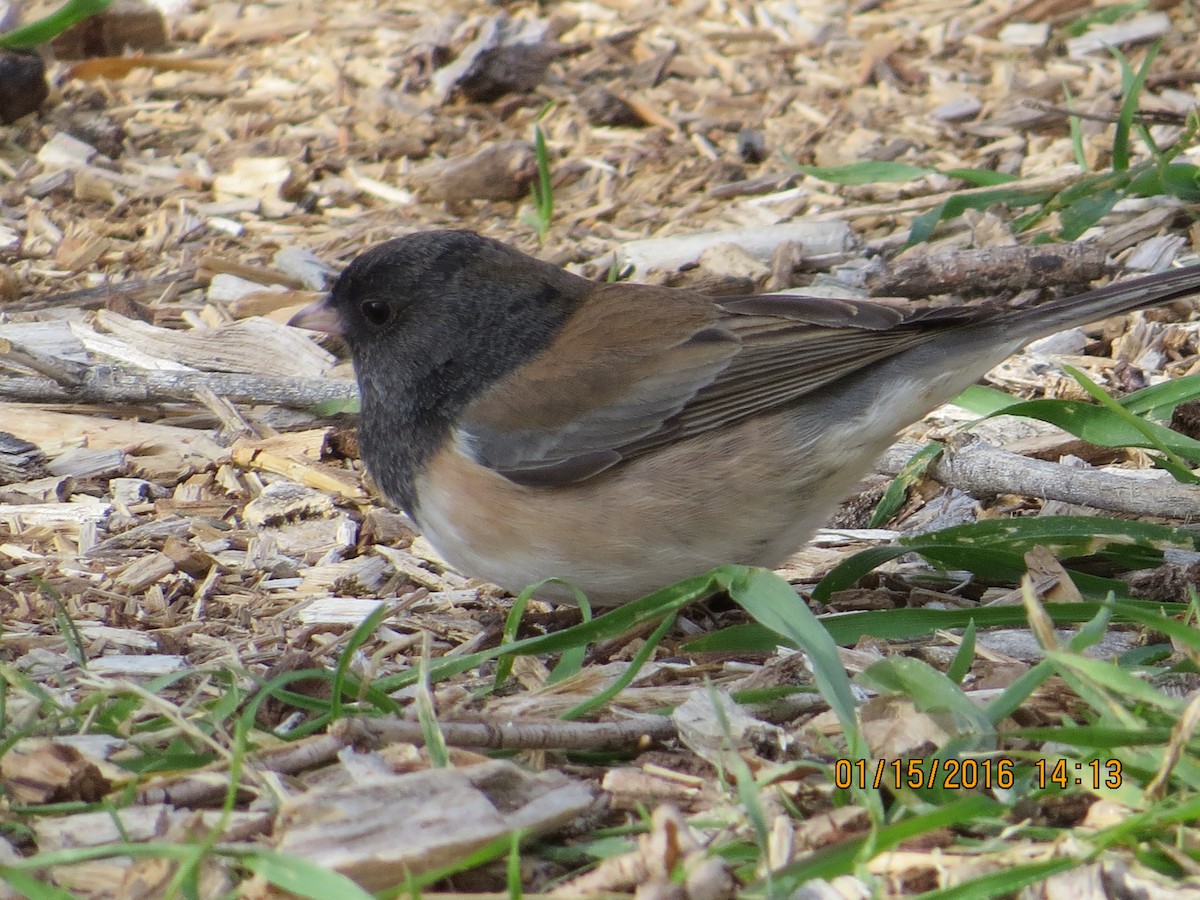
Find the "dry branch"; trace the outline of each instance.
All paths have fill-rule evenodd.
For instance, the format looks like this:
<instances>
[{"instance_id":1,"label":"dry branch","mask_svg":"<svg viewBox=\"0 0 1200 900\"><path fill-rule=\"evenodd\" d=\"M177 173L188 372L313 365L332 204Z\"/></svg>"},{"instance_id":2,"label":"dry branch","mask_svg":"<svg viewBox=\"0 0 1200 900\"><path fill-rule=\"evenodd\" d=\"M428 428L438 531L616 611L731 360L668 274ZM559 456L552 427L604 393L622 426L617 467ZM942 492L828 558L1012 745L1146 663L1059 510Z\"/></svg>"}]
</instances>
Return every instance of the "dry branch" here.
<instances>
[{"instance_id":1,"label":"dry branch","mask_svg":"<svg viewBox=\"0 0 1200 900\"><path fill-rule=\"evenodd\" d=\"M122 301L142 302L154 300L172 290L179 293L197 289L202 286L195 278L195 268L146 279L140 279L54 294L31 297L6 304L5 312L31 312L46 309L60 310L65 308L96 309L107 306L111 307Z\"/></svg>"},{"instance_id":2,"label":"dry branch","mask_svg":"<svg viewBox=\"0 0 1200 900\"><path fill-rule=\"evenodd\" d=\"M76 388L68 389L51 379L31 376L0 379L0 399L24 402L81 402L103 404L120 404L193 401L199 391L208 390L234 403L253 404L276 404L292 408L306 409L323 402L354 399L357 395L356 385L351 381L219 373L148 371L97 366L88 370Z\"/></svg>"},{"instance_id":3,"label":"dry branch","mask_svg":"<svg viewBox=\"0 0 1200 900\"><path fill-rule=\"evenodd\" d=\"M1151 479L1120 475L1091 468L1078 468L1023 456L1000 449L968 435L956 441L954 446L929 468L927 474L943 484L952 485L974 496L1010 494L1053 500L1115 512L1187 520L1200 517L1200 487L1182 484L1166 479ZM895 444L877 462L876 469L885 474L896 475L920 445L908 441Z\"/></svg>"},{"instance_id":4,"label":"dry branch","mask_svg":"<svg viewBox=\"0 0 1200 900\"><path fill-rule=\"evenodd\" d=\"M945 254L907 256L886 265L883 271L867 278L871 295L919 298L952 292L963 296L1008 293L1057 285L1086 283L1101 277L1106 272L1106 257L1103 248L1088 244L995 247Z\"/></svg>"},{"instance_id":5,"label":"dry branch","mask_svg":"<svg viewBox=\"0 0 1200 900\"><path fill-rule=\"evenodd\" d=\"M593 723L524 719L518 722L440 722L439 727L446 742L452 746L495 749L544 750L552 749L606 752L642 748L648 741L659 742L675 736L676 725L666 717L646 716L621 722ZM334 731L349 744L364 738L385 743L424 743L424 733L419 722L391 718L350 720Z\"/></svg>"}]
</instances>

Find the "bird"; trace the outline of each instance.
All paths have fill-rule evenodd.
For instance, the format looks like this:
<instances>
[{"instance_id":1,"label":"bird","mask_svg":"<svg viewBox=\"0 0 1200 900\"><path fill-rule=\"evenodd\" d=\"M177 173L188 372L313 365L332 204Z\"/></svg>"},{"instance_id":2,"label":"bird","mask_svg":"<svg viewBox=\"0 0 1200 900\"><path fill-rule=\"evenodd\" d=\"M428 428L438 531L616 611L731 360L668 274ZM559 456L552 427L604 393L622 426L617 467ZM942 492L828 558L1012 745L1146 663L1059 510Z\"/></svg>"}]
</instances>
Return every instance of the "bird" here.
<instances>
[{"instance_id":1,"label":"bird","mask_svg":"<svg viewBox=\"0 0 1200 900\"><path fill-rule=\"evenodd\" d=\"M774 568L804 544L901 430L946 402L1027 343L1042 336L1200 292L1200 265L1174 269L1022 308L992 304L903 309L883 302L773 294L719 298L687 289L628 283L596 283L469 230L431 230L388 240L362 252L340 273L328 295L294 315L289 324L342 336L350 352L361 399L359 441L362 459L381 492L405 510L438 553L458 570L516 593L545 579L563 579L600 607L617 606L725 563ZM572 590L554 581L536 593L552 602L571 601Z\"/></svg>"}]
</instances>

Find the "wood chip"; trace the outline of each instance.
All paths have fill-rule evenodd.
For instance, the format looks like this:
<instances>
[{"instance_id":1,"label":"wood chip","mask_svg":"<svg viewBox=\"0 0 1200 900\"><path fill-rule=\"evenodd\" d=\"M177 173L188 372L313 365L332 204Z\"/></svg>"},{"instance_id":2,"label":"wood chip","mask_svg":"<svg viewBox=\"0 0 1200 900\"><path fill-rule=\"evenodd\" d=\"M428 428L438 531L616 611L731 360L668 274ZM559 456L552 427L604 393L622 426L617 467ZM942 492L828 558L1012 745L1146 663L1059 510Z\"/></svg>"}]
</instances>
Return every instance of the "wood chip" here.
<instances>
[{"instance_id":1,"label":"wood chip","mask_svg":"<svg viewBox=\"0 0 1200 900\"><path fill-rule=\"evenodd\" d=\"M530 834L545 833L569 823L591 804L591 793L585 786L555 771L533 775L506 761L497 760L465 768L429 770L391 777L376 777L348 787L312 792L288 800L276 829L277 850L346 874L368 890L381 890L406 877L405 873L419 874L448 863L518 829Z\"/></svg>"}]
</instances>

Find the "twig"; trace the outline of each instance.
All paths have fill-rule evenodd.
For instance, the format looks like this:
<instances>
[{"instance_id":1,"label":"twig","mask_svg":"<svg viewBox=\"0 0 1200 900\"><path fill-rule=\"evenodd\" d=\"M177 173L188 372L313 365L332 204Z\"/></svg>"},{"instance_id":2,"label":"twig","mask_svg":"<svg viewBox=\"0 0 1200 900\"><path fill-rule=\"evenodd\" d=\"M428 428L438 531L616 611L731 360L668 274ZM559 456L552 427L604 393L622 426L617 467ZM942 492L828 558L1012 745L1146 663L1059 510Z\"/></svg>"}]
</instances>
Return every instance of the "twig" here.
<instances>
[{"instance_id":1,"label":"twig","mask_svg":"<svg viewBox=\"0 0 1200 900\"><path fill-rule=\"evenodd\" d=\"M867 284L871 295L921 298L939 294L953 293L961 296L1011 293L1050 286L1087 283L1104 275L1107 270L1104 249L1088 244L997 247L951 253L906 257L887 264L881 273L868 275Z\"/></svg>"},{"instance_id":2,"label":"twig","mask_svg":"<svg viewBox=\"0 0 1200 900\"><path fill-rule=\"evenodd\" d=\"M352 399L357 396L356 385L351 381L249 375L245 374L134 370L100 366L87 368L79 384L69 389L49 378L17 377L0 379L0 399L25 402L85 402L114 404L175 401L194 402L197 391L207 389L231 402L249 404L274 404L294 408L307 409L321 402Z\"/></svg>"},{"instance_id":3,"label":"twig","mask_svg":"<svg viewBox=\"0 0 1200 900\"><path fill-rule=\"evenodd\" d=\"M835 207L805 216L805 222L819 222L833 220L857 220L878 216L893 217L907 213L920 213L941 205L948 200L955 197L969 198L997 191L997 186L977 187L947 190L942 192L884 202L854 206ZM1003 189L1015 192L1034 194L1052 194L1060 192L1075 183L1079 177L1078 169L1070 165L1042 175L1033 176L1003 185ZM868 246L880 246L877 240Z\"/></svg>"},{"instance_id":4,"label":"twig","mask_svg":"<svg viewBox=\"0 0 1200 900\"><path fill-rule=\"evenodd\" d=\"M323 735L254 755L246 761L249 768L285 774L294 774L332 762L345 745L343 741L329 735ZM229 788L223 770L190 774L164 784L151 784L136 793L136 802L143 804L166 804L174 806L190 807L209 803L224 796Z\"/></svg>"},{"instance_id":5,"label":"twig","mask_svg":"<svg viewBox=\"0 0 1200 900\"><path fill-rule=\"evenodd\" d=\"M56 294L26 298L5 305L5 312L31 312L49 308L58 309L68 308L97 309L119 300L140 301L154 300L173 287L180 293L197 289L202 286L195 278L196 270L191 268L177 272L148 279L140 279Z\"/></svg>"},{"instance_id":6,"label":"twig","mask_svg":"<svg viewBox=\"0 0 1200 900\"><path fill-rule=\"evenodd\" d=\"M440 722L439 727L448 746L519 750L540 750L555 749L605 752L638 748L648 741L660 742L675 736L676 727L668 717L645 716L626 721L606 723L569 722L560 720L505 722ZM422 728L419 722L390 718L348 720L332 728L331 733L350 743L363 739L388 743L424 743Z\"/></svg>"},{"instance_id":7,"label":"twig","mask_svg":"<svg viewBox=\"0 0 1200 900\"><path fill-rule=\"evenodd\" d=\"M1200 488L1168 480L1129 477L1089 468L1080 468L1034 459L1000 449L970 435L958 437L953 447L930 467L927 474L943 484L952 485L971 495L1013 494L1058 501L1116 512L1183 520L1200 519ZM896 475L919 446L915 442L903 441L890 448L876 463L876 470L886 474Z\"/></svg>"},{"instance_id":8,"label":"twig","mask_svg":"<svg viewBox=\"0 0 1200 900\"><path fill-rule=\"evenodd\" d=\"M1023 105L1045 112L1057 114L1065 118L1070 117L1109 124L1115 124L1119 119L1119 113L1095 113L1071 109L1034 98L1028 98L1022 101ZM1186 122L1186 115L1170 110L1140 110L1134 113L1134 123L1146 125L1162 124L1179 126Z\"/></svg>"},{"instance_id":9,"label":"twig","mask_svg":"<svg viewBox=\"0 0 1200 900\"><path fill-rule=\"evenodd\" d=\"M64 389L75 390L86 377L89 367L81 363L50 356L24 347L9 340L0 338L0 359L19 365L45 376Z\"/></svg>"},{"instance_id":10,"label":"twig","mask_svg":"<svg viewBox=\"0 0 1200 900\"><path fill-rule=\"evenodd\" d=\"M997 13L977 24L970 32L986 36L995 36L1004 25L1012 21L1039 22L1048 18L1053 19L1071 14L1076 10L1087 6L1087 0L1068 0L1064 3L1053 0L1024 0L1014 4L1007 4Z\"/></svg>"}]
</instances>

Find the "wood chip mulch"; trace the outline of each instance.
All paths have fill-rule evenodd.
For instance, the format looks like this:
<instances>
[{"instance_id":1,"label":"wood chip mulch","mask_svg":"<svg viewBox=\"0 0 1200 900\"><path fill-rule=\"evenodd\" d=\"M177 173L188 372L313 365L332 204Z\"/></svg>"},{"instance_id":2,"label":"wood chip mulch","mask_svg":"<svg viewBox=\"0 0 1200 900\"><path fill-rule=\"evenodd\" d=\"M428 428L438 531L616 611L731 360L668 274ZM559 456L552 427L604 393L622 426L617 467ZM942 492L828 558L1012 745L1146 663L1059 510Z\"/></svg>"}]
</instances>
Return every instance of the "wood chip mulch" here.
<instances>
[{"instance_id":1,"label":"wood chip mulch","mask_svg":"<svg viewBox=\"0 0 1200 900\"><path fill-rule=\"evenodd\" d=\"M282 324L361 249L421 228L468 227L601 279L615 252L629 247L637 278L728 292L828 284L831 269L901 250L913 218L968 188L942 171L975 167L1065 186L1077 172L1063 94L1081 112L1085 161L1093 171L1108 167L1122 68L1090 32L1068 38L1062 27L1093 10L1081 0L865 2L631 2L365 4L348 0L236 3L197 0L153 16L140 57L123 56L120 19L97 59L63 45L47 67L53 89L43 109L5 127L0 157L0 661L68 709L81 699L192 669L121 725L122 736L25 749L26 804L95 798L122 781L109 762L132 754L138 725L163 715L169 731L204 746L195 724L229 687L215 672L235 670L240 691L288 670L335 666L352 627L381 602L395 611L354 659L372 676L408 671L420 657L470 652L497 644L510 598L447 569L403 517L383 506L359 464L352 418L333 409L354 395L342 351ZM619 822L642 801L696 810L719 805L710 763L671 744L651 769L570 767L553 755L544 778L504 773L521 797L496 800L486 773L441 787L466 803L510 802L537 827ZM477 699L487 677L466 676L433 686L433 705L447 722L542 722L593 695L622 670L641 637L596 649L580 677L550 687L541 661L518 661L515 692ZM1200 49L1195 10L1163 1L1121 20L1112 37L1137 64L1149 40L1164 40L1142 101L1156 140L1167 145L1198 100ZM1196 370L1198 328L1182 308L1091 333L1061 353L1116 390ZM706 679L720 686L794 684L786 659L711 659L664 656L598 717L636 752L638 727L620 733L621 721L686 701ZM280 786L365 737L329 739L263 770L252 787L261 796L294 795L280 818L246 805L228 827L248 841L276 829L285 850L318 855L327 801L318 776ZM1122 203L1088 239L1108 260L1149 266L1200 249L1187 204L1160 197ZM636 240L792 227L798 222L829 241L654 269L638 262ZM199 827L180 812L221 802L200 776L142 783L140 833L175 840ZM944 252L1011 245L1008 209L968 214L940 228L930 250ZM833 166L865 160L903 162L931 170L910 182L838 185L799 173L794 163ZM555 216L542 246L530 221L535 124L544 130L552 167ZM662 812L637 867L594 879L602 890L628 890L671 853L699 852L694 842L661 849L678 824ZM1068 395L1074 383L1025 356L992 374L992 382L1016 392ZM784 574L806 586L871 537L858 533L801 552ZM46 817L20 852L102 840L99 822ZM37 690L9 690L4 723L11 734L48 716L69 731L77 713L50 715ZM863 827L832 814L792 834L777 863ZM935 887L945 859L929 852L911 872L883 872L896 892ZM954 498L933 484L904 510L912 529L932 526ZM989 439L1057 459L1068 438L1034 428ZM667 646L737 617L719 609L687 612ZM378 888L395 871L377 858L329 863ZM369 793L338 795L336 813L380 828ZM105 861L104 883L159 877L146 863ZM558 629L576 614L536 606L524 634ZM263 708L261 723L288 728L302 719L293 707ZM986 514L1038 509L1038 500L1000 496ZM424 766L392 743L390 772ZM441 844L402 864L416 868L443 863ZM887 584L843 603L890 603ZM68 887L99 875L93 867L56 875ZM957 424L948 410L914 433ZM849 506L841 524L861 528L864 517ZM791 731L820 710L792 710ZM945 523L981 514L972 500ZM1113 455L1090 462L1146 463ZM415 711L416 689L398 699Z\"/></svg>"}]
</instances>

